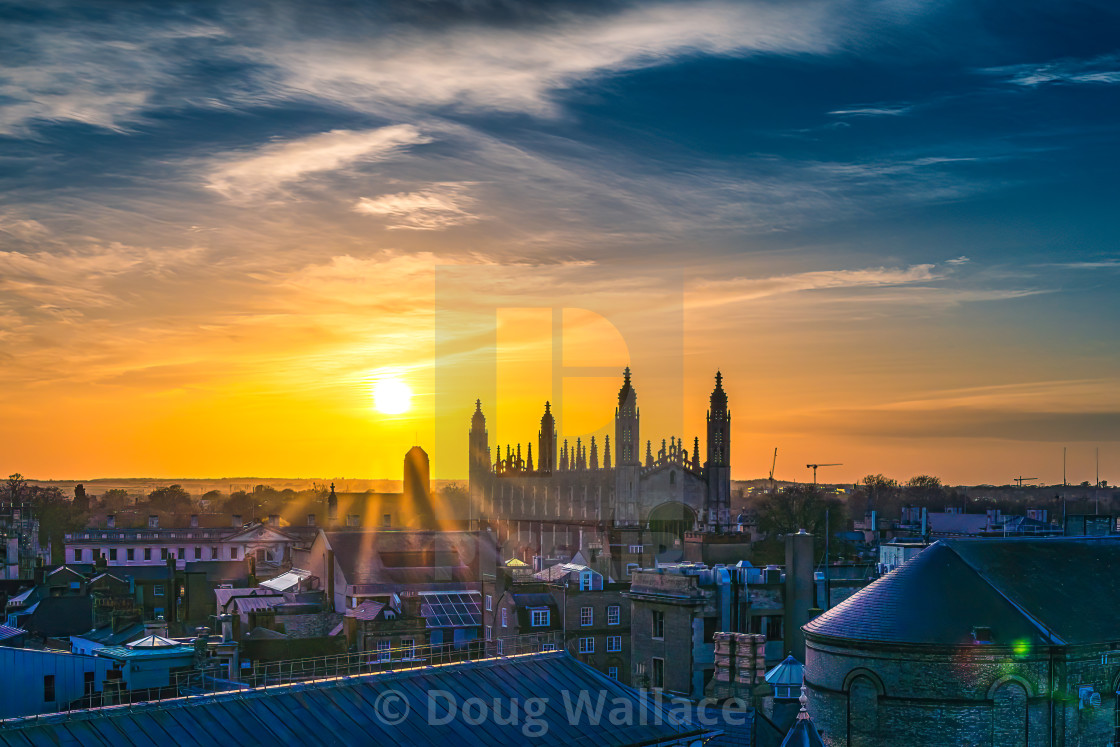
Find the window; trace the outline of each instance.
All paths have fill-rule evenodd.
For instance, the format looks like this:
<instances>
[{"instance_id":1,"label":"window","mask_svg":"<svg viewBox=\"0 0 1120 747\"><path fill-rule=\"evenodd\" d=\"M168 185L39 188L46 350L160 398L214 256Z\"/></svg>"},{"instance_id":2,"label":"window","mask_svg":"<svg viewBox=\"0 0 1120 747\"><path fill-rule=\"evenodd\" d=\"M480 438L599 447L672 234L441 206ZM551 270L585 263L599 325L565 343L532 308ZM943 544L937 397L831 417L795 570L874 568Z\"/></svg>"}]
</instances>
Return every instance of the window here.
<instances>
[{"instance_id":1,"label":"window","mask_svg":"<svg viewBox=\"0 0 1120 747\"><path fill-rule=\"evenodd\" d=\"M390 654L391 642L387 639L381 639L376 642L378 658L379 661L386 661L390 660Z\"/></svg>"},{"instance_id":2,"label":"window","mask_svg":"<svg viewBox=\"0 0 1120 747\"><path fill-rule=\"evenodd\" d=\"M639 570L639 564L635 563L628 563L626 566L626 575L627 577L631 576L633 572Z\"/></svg>"},{"instance_id":3,"label":"window","mask_svg":"<svg viewBox=\"0 0 1120 747\"><path fill-rule=\"evenodd\" d=\"M135 561L135 548L128 548L126 551L126 557L127 561Z\"/></svg>"},{"instance_id":4,"label":"window","mask_svg":"<svg viewBox=\"0 0 1120 747\"><path fill-rule=\"evenodd\" d=\"M660 658L652 658L652 678L651 683L654 688L664 688L664 660Z\"/></svg>"},{"instance_id":5,"label":"window","mask_svg":"<svg viewBox=\"0 0 1120 747\"><path fill-rule=\"evenodd\" d=\"M160 548L160 552L161 560L165 561L168 557L168 552L167 548Z\"/></svg>"},{"instance_id":6,"label":"window","mask_svg":"<svg viewBox=\"0 0 1120 747\"><path fill-rule=\"evenodd\" d=\"M391 514L384 514L382 518L382 524L383 528L391 528Z\"/></svg>"},{"instance_id":7,"label":"window","mask_svg":"<svg viewBox=\"0 0 1120 747\"><path fill-rule=\"evenodd\" d=\"M153 596L165 596L165 589L164 585L157 584L153 586Z\"/></svg>"},{"instance_id":8,"label":"window","mask_svg":"<svg viewBox=\"0 0 1120 747\"><path fill-rule=\"evenodd\" d=\"M117 548L109 548L109 561L117 561Z\"/></svg>"},{"instance_id":9,"label":"window","mask_svg":"<svg viewBox=\"0 0 1120 747\"><path fill-rule=\"evenodd\" d=\"M652 613L652 637L656 639L663 639L664 635L665 627L664 612L655 610Z\"/></svg>"},{"instance_id":10,"label":"window","mask_svg":"<svg viewBox=\"0 0 1120 747\"><path fill-rule=\"evenodd\" d=\"M557 645L553 643L546 643L541 645L541 652L553 651L557 651Z\"/></svg>"},{"instance_id":11,"label":"window","mask_svg":"<svg viewBox=\"0 0 1120 747\"><path fill-rule=\"evenodd\" d=\"M550 611L546 609L542 610L533 610L531 616L531 625L534 627L547 627L550 623Z\"/></svg>"},{"instance_id":12,"label":"window","mask_svg":"<svg viewBox=\"0 0 1120 747\"><path fill-rule=\"evenodd\" d=\"M216 547L211 547L211 560L215 560L219 558L219 548L215 546Z\"/></svg>"},{"instance_id":13,"label":"window","mask_svg":"<svg viewBox=\"0 0 1120 747\"><path fill-rule=\"evenodd\" d=\"M496 651L498 655L503 655L503 641L500 637L496 642Z\"/></svg>"},{"instance_id":14,"label":"window","mask_svg":"<svg viewBox=\"0 0 1120 747\"><path fill-rule=\"evenodd\" d=\"M194 547L194 556L195 560L202 560L202 547Z\"/></svg>"},{"instance_id":15,"label":"window","mask_svg":"<svg viewBox=\"0 0 1120 747\"><path fill-rule=\"evenodd\" d=\"M177 558L181 560L185 560L186 556L186 552L185 548L181 547L178 550Z\"/></svg>"},{"instance_id":16,"label":"window","mask_svg":"<svg viewBox=\"0 0 1120 747\"><path fill-rule=\"evenodd\" d=\"M492 595L488 594L485 597L485 611L492 611Z\"/></svg>"},{"instance_id":17,"label":"window","mask_svg":"<svg viewBox=\"0 0 1120 747\"><path fill-rule=\"evenodd\" d=\"M144 548L144 560L150 561L152 558L152 548Z\"/></svg>"},{"instance_id":18,"label":"window","mask_svg":"<svg viewBox=\"0 0 1120 747\"><path fill-rule=\"evenodd\" d=\"M51 674L43 676L43 698L44 702L53 702L56 700L55 685L55 675Z\"/></svg>"},{"instance_id":19,"label":"window","mask_svg":"<svg viewBox=\"0 0 1120 747\"><path fill-rule=\"evenodd\" d=\"M643 551L643 545L629 545L629 552L632 554L641 554Z\"/></svg>"},{"instance_id":20,"label":"window","mask_svg":"<svg viewBox=\"0 0 1120 747\"><path fill-rule=\"evenodd\" d=\"M580 613L580 622L581 626L589 626L593 624L593 608L586 606L581 608Z\"/></svg>"},{"instance_id":21,"label":"window","mask_svg":"<svg viewBox=\"0 0 1120 747\"><path fill-rule=\"evenodd\" d=\"M402 639L400 646L402 650L401 652L402 658L415 658L415 639Z\"/></svg>"},{"instance_id":22,"label":"window","mask_svg":"<svg viewBox=\"0 0 1120 747\"><path fill-rule=\"evenodd\" d=\"M73 549L73 558L75 562L80 562L82 559L82 549Z\"/></svg>"},{"instance_id":23,"label":"window","mask_svg":"<svg viewBox=\"0 0 1120 747\"><path fill-rule=\"evenodd\" d=\"M581 637L579 640L579 653L586 654L594 653L595 648L594 643L594 637Z\"/></svg>"},{"instance_id":24,"label":"window","mask_svg":"<svg viewBox=\"0 0 1120 747\"><path fill-rule=\"evenodd\" d=\"M492 640L492 626L486 626L485 633L485 640L489 641Z\"/></svg>"},{"instance_id":25,"label":"window","mask_svg":"<svg viewBox=\"0 0 1120 747\"><path fill-rule=\"evenodd\" d=\"M580 591L592 590L592 575L591 571L584 571L580 573Z\"/></svg>"},{"instance_id":26,"label":"window","mask_svg":"<svg viewBox=\"0 0 1120 747\"><path fill-rule=\"evenodd\" d=\"M607 636L607 652L621 652L622 649L621 644L622 639L621 636Z\"/></svg>"},{"instance_id":27,"label":"window","mask_svg":"<svg viewBox=\"0 0 1120 747\"><path fill-rule=\"evenodd\" d=\"M620 606L616 605L612 605L607 608L607 619L608 625L620 625Z\"/></svg>"},{"instance_id":28,"label":"window","mask_svg":"<svg viewBox=\"0 0 1120 747\"><path fill-rule=\"evenodd\" d=\"M618 666L612 666L608 668L608 676L612 679L618 680Z\"/></svg>"},{"instance_id":29,"label":"window","mask_svg":"<svg viewBox=\"0 0 1120 747\"><path fill-rule=\"evenodd\" d=\"M230 547L230 556L231 560L238 560L238 547Z\"/></svg>"},{"instance_id":30,"label":"window","mask_svg":"<svg viewBox=\"0 0 1120 747\"><path fill-rule=\"evenodd\" d=\"M164 607L154 607L153 610L154 618L158 619L164 616Z\"/></svg>"},{"instance_id":31,"label":"window","mask_svg":"<svg viewBox=\"0 0 1120 747\"><path fill-rule=\"evenodd\" d=\"M508 608L502 608L501 613L501 623L502 627L508 627Z\"/></svg>"}]
</instances>

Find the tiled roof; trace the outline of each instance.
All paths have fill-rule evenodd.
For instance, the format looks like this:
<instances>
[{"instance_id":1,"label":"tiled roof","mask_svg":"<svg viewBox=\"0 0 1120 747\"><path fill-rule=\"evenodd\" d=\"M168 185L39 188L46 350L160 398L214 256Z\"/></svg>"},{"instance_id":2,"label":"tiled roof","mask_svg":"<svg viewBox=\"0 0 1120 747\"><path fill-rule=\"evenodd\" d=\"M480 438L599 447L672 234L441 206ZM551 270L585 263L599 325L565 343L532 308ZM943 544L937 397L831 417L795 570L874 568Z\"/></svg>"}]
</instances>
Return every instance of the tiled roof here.
<instances>
[{"instance_id":1,"label":"tiled roof","mask_svg":"<svg viewBox=\"0 0 1120 747\"><path fill-rule=\"evenodd\" d=\"M773 686L789 686L800 687L803 682L803 666L792 654L765 674L765 681Z\"/></svg>"},{"instance_id":2,"label":"tiled roof","mask_svg":"<svg viewBox=\"0 0 1120 747\"><path fill-rule=\"evenodd\" d=\"M815 726L810 719L806 718L802 719L800 718L795 721L793 726L790 730L781 744L781 747L824 747L823 742Z\"/></svg>"},{"instance_id":3,"label":"tiled roof","mask_svg":"<svg viewBox=\"0 0 1120 747\"><path fill-rule=\"evenodd\" d=\"M903 565L803 626L807 635L854 640L921 644L972 645L976 627L989 628L993 645L1011 645L1017 642L1087 644L1118 640L1113 608L1101 601L1120 598L1120 538L1054 538L1016 539L959 539L938 541Z\"/></svg>"},{"instance_id":4,"label":"tiled roof","mask_svg":"<svg viewBox=\"0 0 1120 747\"><path fill-rule=\"evenodd\" d=\"M366 601L354 607L346 610L345 616L355 618L359 620L370 621L375 620L386 605L383 603L372 601Z\"/></svg>"},{"instance_id":5,"label":"tiled roof","mask_svg":"<svg viewBox=\"0 0 1120 747\"><path fill-rule=\"evenodd\" d=\"M670 702L661 704L582 664L564 652L551 652L269 687L36 718L26 722L8 721L0 731L0 745L57 744L88 745L117 744L124 734L130 743L191 745L236 744L377 744L426 745L565 744L649 745L672 740L700 741L714 729L679 719ZM460 717L430 723L429 709L434 707L442 717L445 696L460 705L475 697L488 703L500 697L505 707L539 698L544 710L533 720L542 739L530 740L523 730L528 722L487 718L475 726ZM598 719L586 708L576 709L576 698L586 692L592 705L602 699L611 709L624 707L634 716L621 725L601 711ZM429 695L438 690L447 696Z\"/></svg>"},{"instance_id":6,"label":"tiled roof","mask_svg":"<svg viewBox=\"0 0 1120 747\"><path fill-rule=\"evenodd\" d=\"M142 637L146 629L143 623L134 623L114 633L112 626L105 626L77 636L92 642L101 643L107 646L126 643L137 638Z\"/></svg>"}]
</instances>

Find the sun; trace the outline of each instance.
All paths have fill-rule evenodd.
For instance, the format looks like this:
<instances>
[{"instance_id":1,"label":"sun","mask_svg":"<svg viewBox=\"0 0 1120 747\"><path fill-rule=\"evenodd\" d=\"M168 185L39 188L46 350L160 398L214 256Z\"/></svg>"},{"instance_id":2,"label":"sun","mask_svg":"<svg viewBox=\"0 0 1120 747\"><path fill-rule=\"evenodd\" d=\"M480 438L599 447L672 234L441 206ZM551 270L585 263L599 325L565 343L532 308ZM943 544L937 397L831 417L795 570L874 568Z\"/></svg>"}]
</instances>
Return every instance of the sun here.
<instances>
[{"instance_id":1,"label":"sun","mask_svg":"<svg viewBox=\"0 0 1120 747\"><path fill-rule=\"evenodd\" d=\"M407 412L411 405L412 391L404 381L395 377L379 378L374 384L373 389L374 406L379 413L395 415Z\"/></svg>"}]
</instances>

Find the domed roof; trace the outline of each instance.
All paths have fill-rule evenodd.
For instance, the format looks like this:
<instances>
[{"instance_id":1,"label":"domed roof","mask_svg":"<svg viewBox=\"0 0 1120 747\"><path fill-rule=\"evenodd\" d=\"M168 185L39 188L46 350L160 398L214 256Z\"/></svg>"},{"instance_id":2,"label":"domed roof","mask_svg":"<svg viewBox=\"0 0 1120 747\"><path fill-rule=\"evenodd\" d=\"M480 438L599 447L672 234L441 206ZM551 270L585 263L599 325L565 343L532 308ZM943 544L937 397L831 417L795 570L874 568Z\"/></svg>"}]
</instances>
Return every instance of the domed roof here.
<instances>
[{"instance_id":1,"label":"domed roof","mask_svg":"<svg viewBox=\"0 0 1120 747\"><path fill-rule=\"evenodd\" d=\"M931 546L907 562L806 624L803 629L809 639L820 637L858 641L910 644L971 645L975 642L973 631L980 626L991 629L992 643L1006 645L1019 641L1042 642L1039 628L954 551L950 545L942 541Z\"/></svg>"}]
</instances>

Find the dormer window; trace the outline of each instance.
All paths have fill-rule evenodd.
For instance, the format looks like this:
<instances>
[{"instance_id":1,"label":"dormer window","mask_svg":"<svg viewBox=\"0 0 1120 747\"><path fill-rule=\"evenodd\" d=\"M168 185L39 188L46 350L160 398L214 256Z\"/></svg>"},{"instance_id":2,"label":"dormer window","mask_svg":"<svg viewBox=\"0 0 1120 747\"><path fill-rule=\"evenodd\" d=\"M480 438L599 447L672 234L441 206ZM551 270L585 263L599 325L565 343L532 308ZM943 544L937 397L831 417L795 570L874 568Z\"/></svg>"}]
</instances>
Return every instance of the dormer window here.
<instances>
[{"instance_id":1,"label":"dormer window","mask_svg":"<svg viewBox=\"0 0 1120 747\"><path fill-rule=\"evenodd\" d=\"M584 571L580 573L580 591L587 591L592 589L592 571Z\"/></svg>"}]
</instances>

